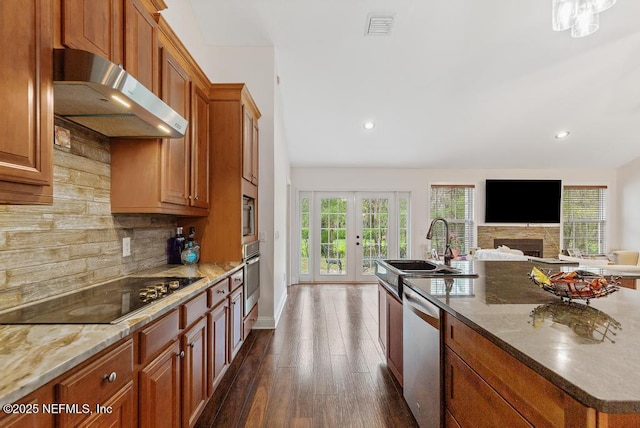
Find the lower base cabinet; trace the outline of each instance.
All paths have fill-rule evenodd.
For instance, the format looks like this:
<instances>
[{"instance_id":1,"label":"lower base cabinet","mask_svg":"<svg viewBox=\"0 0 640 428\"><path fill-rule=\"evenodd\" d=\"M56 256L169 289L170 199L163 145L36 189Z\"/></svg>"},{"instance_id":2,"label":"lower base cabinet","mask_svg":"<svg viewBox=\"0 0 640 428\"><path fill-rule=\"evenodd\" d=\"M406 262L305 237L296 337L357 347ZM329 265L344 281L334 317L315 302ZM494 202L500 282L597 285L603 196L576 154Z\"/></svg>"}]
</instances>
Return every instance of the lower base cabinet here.
<instances>
[{"instance_id":1,"label":"lower base cabinet","mask_svg":"<svg viewBox=\"0 0 640 428\"><path fill-rule=\"evenodd\" d=\"M180 379L181 370L180 365L182 361L179 340L174 340L162 353L140 371L139 382L139 416L140 426L144 428L167 427L175 427L180 425L180 400L181 386Z\"/></svg>"},{"instance_id":2,"label":"lower base cabinet","mask_svg":"<svg viewBox=\"0 0 640 428\"><path fill-rule=\"evenodd\" d=\"M184 353L182 371L182 409L183 413L182 426L186 427L190 427L194 426L208 399L207 380L207 370L208 360L207 345L208 341L207 328L207 318L203 317L184 334L183 333L182 340Z\"/></svg>"},{"instance_id":3,"label":"lower base cabinet","mask_svg":"<svg viewBox=\"0 0 640 428\"><path fill-rule=\"evenodd\" d=\"M378 283L378 291L379 341L387 361L387 365L390 370L401 386L403 383L403 313L402 302L389 292L386 289L383 285Z\"/></svg>"},{"instance_id":4,"label":"lower base cabinet","mask_svg":"<svg viewBox=\"0 0 640 428\"><path fill-rule=\"evenodd\" d=\"M228 276L184 304L118 342L89 360L19 400L17 404L44 406L66 406L56 414L46 411L30 414L0 414L0 427L56 427L60 428L83 426L134 427L193 427L244 341L257 317L257 306L244 318L242 281L236 281L233 291ZM89 406L85 412L83 405Z\"/></svg>"},{"instance_id":5,"label":"lower base cabinet","mask_svg":"<svg viewBox=\"0 0 640 428\"><path fill-rule=\"evenodd\" d=\"M104 353L98 358L56 384L56 402L70 407L66 410L57 415L57 426L61 427L97 425L97 426L128 427L135 425L136 396L133 386L134 367L133 348L133 339L128 339L114 348Z\"/></svg>"}]
</instances>

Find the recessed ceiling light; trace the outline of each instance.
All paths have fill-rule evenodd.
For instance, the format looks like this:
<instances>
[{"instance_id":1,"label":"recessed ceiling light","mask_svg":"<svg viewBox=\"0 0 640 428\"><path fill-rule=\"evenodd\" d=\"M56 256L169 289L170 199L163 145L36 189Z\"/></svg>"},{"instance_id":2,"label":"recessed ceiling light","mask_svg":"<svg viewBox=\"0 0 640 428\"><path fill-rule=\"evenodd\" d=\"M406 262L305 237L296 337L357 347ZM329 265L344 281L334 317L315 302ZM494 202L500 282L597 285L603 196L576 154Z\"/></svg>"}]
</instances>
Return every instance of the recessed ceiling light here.
<instances>
[{"instance_id":1,"label":"recessed ceiling light","mask_svg":"<svg viewBox=\"0 0 640 428\"><path fill-rule=\"evenodd\" d=\"M557 139L563 139L569 136L570 132L565 130L566 131L561 131L556 134L555 137Z\"/></svg>"},{"instance_id":2,"label":"recessed ceiling light","mask_svg":"<svg viewBox=\"0 0 640 428\"><path fill-rule=\"evenodd\" d=\"M375 123L372 121L365 121L363 125L364 129L368 130L372 130L375 126Z\"/></svg>"}]
</instances>

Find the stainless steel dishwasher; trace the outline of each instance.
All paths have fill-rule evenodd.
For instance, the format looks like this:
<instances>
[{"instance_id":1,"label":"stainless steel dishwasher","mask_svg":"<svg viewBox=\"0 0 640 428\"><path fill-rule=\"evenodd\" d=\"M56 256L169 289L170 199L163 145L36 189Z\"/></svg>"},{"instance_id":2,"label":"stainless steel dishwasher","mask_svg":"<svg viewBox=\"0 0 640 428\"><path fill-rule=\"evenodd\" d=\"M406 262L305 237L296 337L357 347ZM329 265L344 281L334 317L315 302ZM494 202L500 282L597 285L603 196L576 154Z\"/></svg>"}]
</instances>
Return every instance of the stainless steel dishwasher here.
<instances>
[{"instance_id":1,"label":"stainless steel dishwasher","mask_svg":"<svg viewBox=\"0 0 640 428\"><path fill-rule=\"evenodd\" d=\"M442 427L442 415L443 411L441 402L442 390L440 319L440 309L408 287L405 287L403 293L403 376L404 380L403 389L403 395L420 427Z\"/></svg>"}]
</instances>

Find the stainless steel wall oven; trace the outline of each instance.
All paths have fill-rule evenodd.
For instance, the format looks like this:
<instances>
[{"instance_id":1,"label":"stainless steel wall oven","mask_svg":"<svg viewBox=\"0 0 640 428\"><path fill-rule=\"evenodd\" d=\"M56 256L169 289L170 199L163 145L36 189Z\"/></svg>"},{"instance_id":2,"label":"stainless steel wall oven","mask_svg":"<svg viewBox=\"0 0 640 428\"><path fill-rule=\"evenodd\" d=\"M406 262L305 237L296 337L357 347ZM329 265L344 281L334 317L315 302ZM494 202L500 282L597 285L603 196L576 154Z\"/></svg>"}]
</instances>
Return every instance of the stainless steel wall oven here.
<instances>
[{"instance_id":1,"label":"stainless steel wall oven","mask_svg":"<svg viewBox=\"0 0 640 428\"><path fill-rule=\"evenodd\" d=\"M258 301L260 294L260 262L259 241L255 241L244 246L244 260L245 264L244 271L244 316L248 315Z\"/></svg>"}]
</instances>

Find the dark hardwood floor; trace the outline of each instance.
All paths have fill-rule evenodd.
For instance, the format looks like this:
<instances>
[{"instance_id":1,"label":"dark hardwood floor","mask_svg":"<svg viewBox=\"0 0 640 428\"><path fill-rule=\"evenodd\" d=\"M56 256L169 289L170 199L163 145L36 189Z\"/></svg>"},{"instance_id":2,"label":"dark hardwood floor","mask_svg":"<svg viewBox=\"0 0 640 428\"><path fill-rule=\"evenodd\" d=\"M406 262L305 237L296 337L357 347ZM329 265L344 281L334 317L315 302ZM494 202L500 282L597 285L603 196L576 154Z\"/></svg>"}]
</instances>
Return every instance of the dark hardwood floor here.
<instances>
[{"instance_id":1,"label":"dark hardwood floor","mask_svg":"<svg viewBox=\"0 0 640 428\"><path fill-rule=\"evenodd\" d=\"M297 285L290 287L285 309L276 330L253 330L196 424L200 427L396 427L413 427L417 425L402 397L402 390L388 370L377 339L377 286L373 284L357 285L328 284L324 285Z\"/></svg>"}]
</instances>

